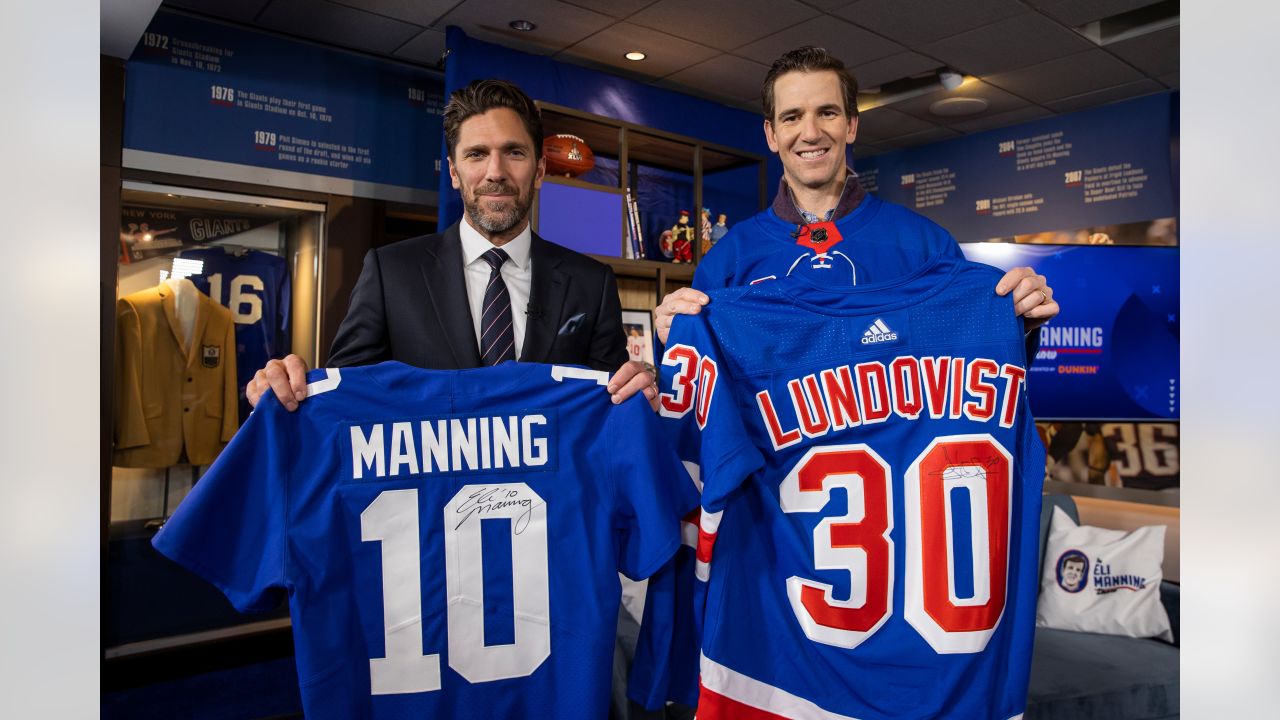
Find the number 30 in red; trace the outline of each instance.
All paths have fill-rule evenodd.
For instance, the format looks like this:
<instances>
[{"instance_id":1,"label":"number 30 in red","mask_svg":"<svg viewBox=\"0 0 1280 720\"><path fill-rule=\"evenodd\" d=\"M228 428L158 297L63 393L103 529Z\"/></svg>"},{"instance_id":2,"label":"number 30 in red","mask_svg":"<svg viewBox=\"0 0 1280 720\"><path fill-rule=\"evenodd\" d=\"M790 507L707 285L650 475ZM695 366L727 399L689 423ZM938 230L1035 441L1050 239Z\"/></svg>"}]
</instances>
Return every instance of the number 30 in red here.
<instances>
[{"instance_id":1,"label":"number 30 in red","mask_svg":"<svg viewBox=\"0 0 1280 720\"><path fill-rule=\"evenodd\" d=\"M937 653L977 653L985 647L999 622L1005 607L1010 529L1012 456L992 436L984 434L937 437L909 467L904 478L905 553L904 617ZM835 599L832 585L796 576L787 579L788 595L797 618L810 640L852 649L873 635L890 616L894 582L893 501L890 466L866 444L813 447L797 462L779 487L783 512L819 512L828 504L831 488L845 488L849 509L844 516L823 518L814 530L814 568L822 570L845 570L851 575L849 598ZM956 596L951 495L958 489L968 494L971 511L970 537L957 539L971 546L973 593L966 598Z\"/></svg>"}]
</instances>

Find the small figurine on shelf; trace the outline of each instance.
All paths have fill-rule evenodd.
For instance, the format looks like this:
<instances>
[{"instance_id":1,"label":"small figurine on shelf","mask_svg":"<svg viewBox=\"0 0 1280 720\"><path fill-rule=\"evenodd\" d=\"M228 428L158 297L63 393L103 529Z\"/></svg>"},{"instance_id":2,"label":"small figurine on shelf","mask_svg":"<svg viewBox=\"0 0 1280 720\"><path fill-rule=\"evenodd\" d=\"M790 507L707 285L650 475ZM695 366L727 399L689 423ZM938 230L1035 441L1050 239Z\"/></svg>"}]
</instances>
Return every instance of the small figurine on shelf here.
<instances>
[{"instance_id":1,"label":"small figurine on shelf","mask_svg":"<svg viewBox=\"0 0 1280 720\"><path fill-rule=\"evenodd\" d=\"M703 207L701 213L701 251L701 255L705 256L712 246L711 237L712 226L710 220L710 209Z\"/></svg>"},{"instance_id":2,"label":"small figurine on shelf","mask_svg":"<svg viewBox=\"0 0 1280 720\"><path fill-rule=\"evenodd\" d=\"M673 262L677 264L684 263L692 263L692 253L694 233L693 228L689 223L690 213L686 210L681 210L679 220L671 229L672 241Z\"/></svg>"},{"instance_id":3,"label":"small figurine on shelf","mask_svg":"<svg viewBox=\"0 0 1280 720\"><path fill-rule=\"evenodd\" d=\"M720 213L718 216L717 222L712 228L710 233L711 241L712 247L727 233L728 229L726 225L726 214Z\"/></svg>"},{"instance_id":4,"label":"small figurine on shelf","mask_svg":"<svg viewBox=\"0 0 1280 720\"><path fill-rule=\"evenodd\" d=\"M668 260L672 259L674 255L673 246L673 235L672 230L668 229L663 231L660 235L658 241L660 251L664 258Z\"/></svg>"}]
</instances>

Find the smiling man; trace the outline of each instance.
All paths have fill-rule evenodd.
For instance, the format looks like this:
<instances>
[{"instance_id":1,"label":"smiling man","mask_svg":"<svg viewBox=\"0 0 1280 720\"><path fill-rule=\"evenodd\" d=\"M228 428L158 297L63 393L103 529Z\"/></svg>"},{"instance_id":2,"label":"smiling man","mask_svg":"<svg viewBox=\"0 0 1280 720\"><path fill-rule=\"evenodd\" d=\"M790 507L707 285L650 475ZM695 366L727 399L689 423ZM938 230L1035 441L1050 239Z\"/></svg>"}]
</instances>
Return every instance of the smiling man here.
<instances>
[{"instance_id":1,"label":"smiling man","mask_svg":"<svg viewBox=\"0 0 1280 720\"><path fill-rule=\"evenodd\" d=\"M515 85L499 80L478 80L452 93L443 117L451 181L464 201L465 217L441 233L413 238L369 251L327 359L331 368L394 360L426 369L461 369L491 366L507 360L585 365L598 370L617 371L609 388L617 403L641 391L652 403L656 397L653 377L639 362L628 362L616 281L609 267L533 234L528 220L533 197L544 176L541 117L532 100ZM292 354L282 360L271 360L247 386L247 396L253 404L269 389L292 411L306 396L306 364Z\"/></svg>"},{"instance_id":2,"label":"smiling man","mask_svg":"<svg viewBox=\"0 0 1280 720\"><path fill-rule=\"evenodd\" d=\"M737 286L801 272L829 286L861 285L911 274L939 254L960 255L959 246L948 232L923 216L867 194L846 162L846 148L853 143L858 130L857 83L841 61L822 48L803 47L784 54L770 68L763 87L764 133L770 149L780 157L784 173L771 207L734 226L698 265L691 288L681 288L667 295L655 311L657 336L665 343L675 314L696 314L710 299L701 291ZM995 288L999 295L1013 294L1015 312L1024 318L1030 345L1035 346L1033 330L1059 313L1046 279L1029 268L1015 268L1004 275Z\"/></svg>"}]
</instances>

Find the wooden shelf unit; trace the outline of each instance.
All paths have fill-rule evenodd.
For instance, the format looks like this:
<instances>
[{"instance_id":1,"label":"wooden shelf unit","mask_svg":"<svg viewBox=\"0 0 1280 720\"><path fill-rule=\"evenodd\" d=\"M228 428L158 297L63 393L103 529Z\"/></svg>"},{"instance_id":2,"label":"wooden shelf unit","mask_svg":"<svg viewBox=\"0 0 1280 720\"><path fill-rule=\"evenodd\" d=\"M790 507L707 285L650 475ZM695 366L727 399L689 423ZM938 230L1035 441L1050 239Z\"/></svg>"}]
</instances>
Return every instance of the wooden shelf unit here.
<instances>
[{"instance_id":1,"label":"wooden shelf unit","mask_svg":"<svg viewBox=\"0 0 1280 720\"><path fill-rule=\"evenodd\" d=\"M693 208L703 208L703 177L708 174L754 166L758 168L758 205L762 210L767 202L766 159L762 156L726 146L545 102L537 101L542 116L545 134L572 134L582 138L595 155L616 159L619 166L619 182L616 187L569 178L548 176L545 181L609 193L624 193L637 183L636 167L642 165L688 174L693 178ZM631 298L623 297L623 307L637 307L638 295L627 289L637 281L653 283L655 292L644 306L652 309L671 288L691 284L694 266L654 260L638 260L592 254L599 261L609 264L619 278L620 291ZM694 228L694 264L701 259L701 226L696 211L691 223ZM619 238L620 256L627 240L624 202L623 236ZM533 228L537 229L536 199Z\"/></svg>"}]
</instances>

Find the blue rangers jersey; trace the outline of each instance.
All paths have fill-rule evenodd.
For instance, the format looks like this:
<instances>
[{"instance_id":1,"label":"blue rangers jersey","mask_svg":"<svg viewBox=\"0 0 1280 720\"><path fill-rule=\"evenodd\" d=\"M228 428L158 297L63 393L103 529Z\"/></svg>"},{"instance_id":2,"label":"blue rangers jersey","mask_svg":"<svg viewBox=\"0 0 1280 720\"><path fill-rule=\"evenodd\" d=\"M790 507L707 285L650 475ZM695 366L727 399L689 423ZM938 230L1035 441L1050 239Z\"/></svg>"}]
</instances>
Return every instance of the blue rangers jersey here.
<instances>
[{"instance_id":1,"label":"blue rangers jersey","mask_svg":"<svg viewBox=\"0 0 1280 720\"><path fill-rule=\"evenodd\" d=\"M703 487L696 556L701 633L699 719L856 718L864 720L937 718L999 720L1020 716L1025 705L1034 630L1038 521L1045 460L1026 401L1023 331L1008 299L993 294L1000 271L942 253L913 273L889 282L843 288L819 287L802 275L714 292L699 316L677 316L663 361L662 414L675 423L681 457L697 464Z\"/></svg>"},{"instance_id":2,"label":"blue rangers jersey","mask_svg":"<svg viewBox=\"0 0 1280 720\"><path fill-rule=\"evenodd\" d=\"M839 287L885 281L914 271L935 255L946 254L958 259L962 257L957 243L947 231L928 219L901 206L868 195L854 211L834 221L814 224L801 228L782 220L771 207L732 227L725 237L712 248L697 266L692 286L702 291L738 286L798 274L810 276L817 283Z\"/></svg>"},{"instance_id":3,"label":"blue rangers jersey","mask_svg":"<svg viewBox=\"0 0 1280 720\"><path fill-rule=\"evenodd\" d=\"M198 289L232 311L235 328L237 348L236 355L241 420L247 418L252 409L245 395L245 386L270 359L282 357L290 352L291 282L285 259L269 253L253 250L238 254L219 247L184 250L179 257L200 260L204 263L202 274L189 277Z\"/></svg>"},{"instance_id":4,"label":"blue rangers jersey","mask_svg":"<svg viewBox=\"0 0 1280 720\"><path fill-rule=\"evenodd\" d=\"M673 451L632 453L630 447L659 447L659 420L641 396L615 406L604 388L606 374L573 367L510 363L480 370L427 371L390 361L375 366L311 371L307 401L290 414L269 394L153 541L159 551L214 583L242 613L271 609L283 592L289 596L302 700L307 718L601 718L607 714L620 588L617 572L643 579L669 558L680 541L680 518L697 504L696 491Z\"/></svg>"}]
</instances>

